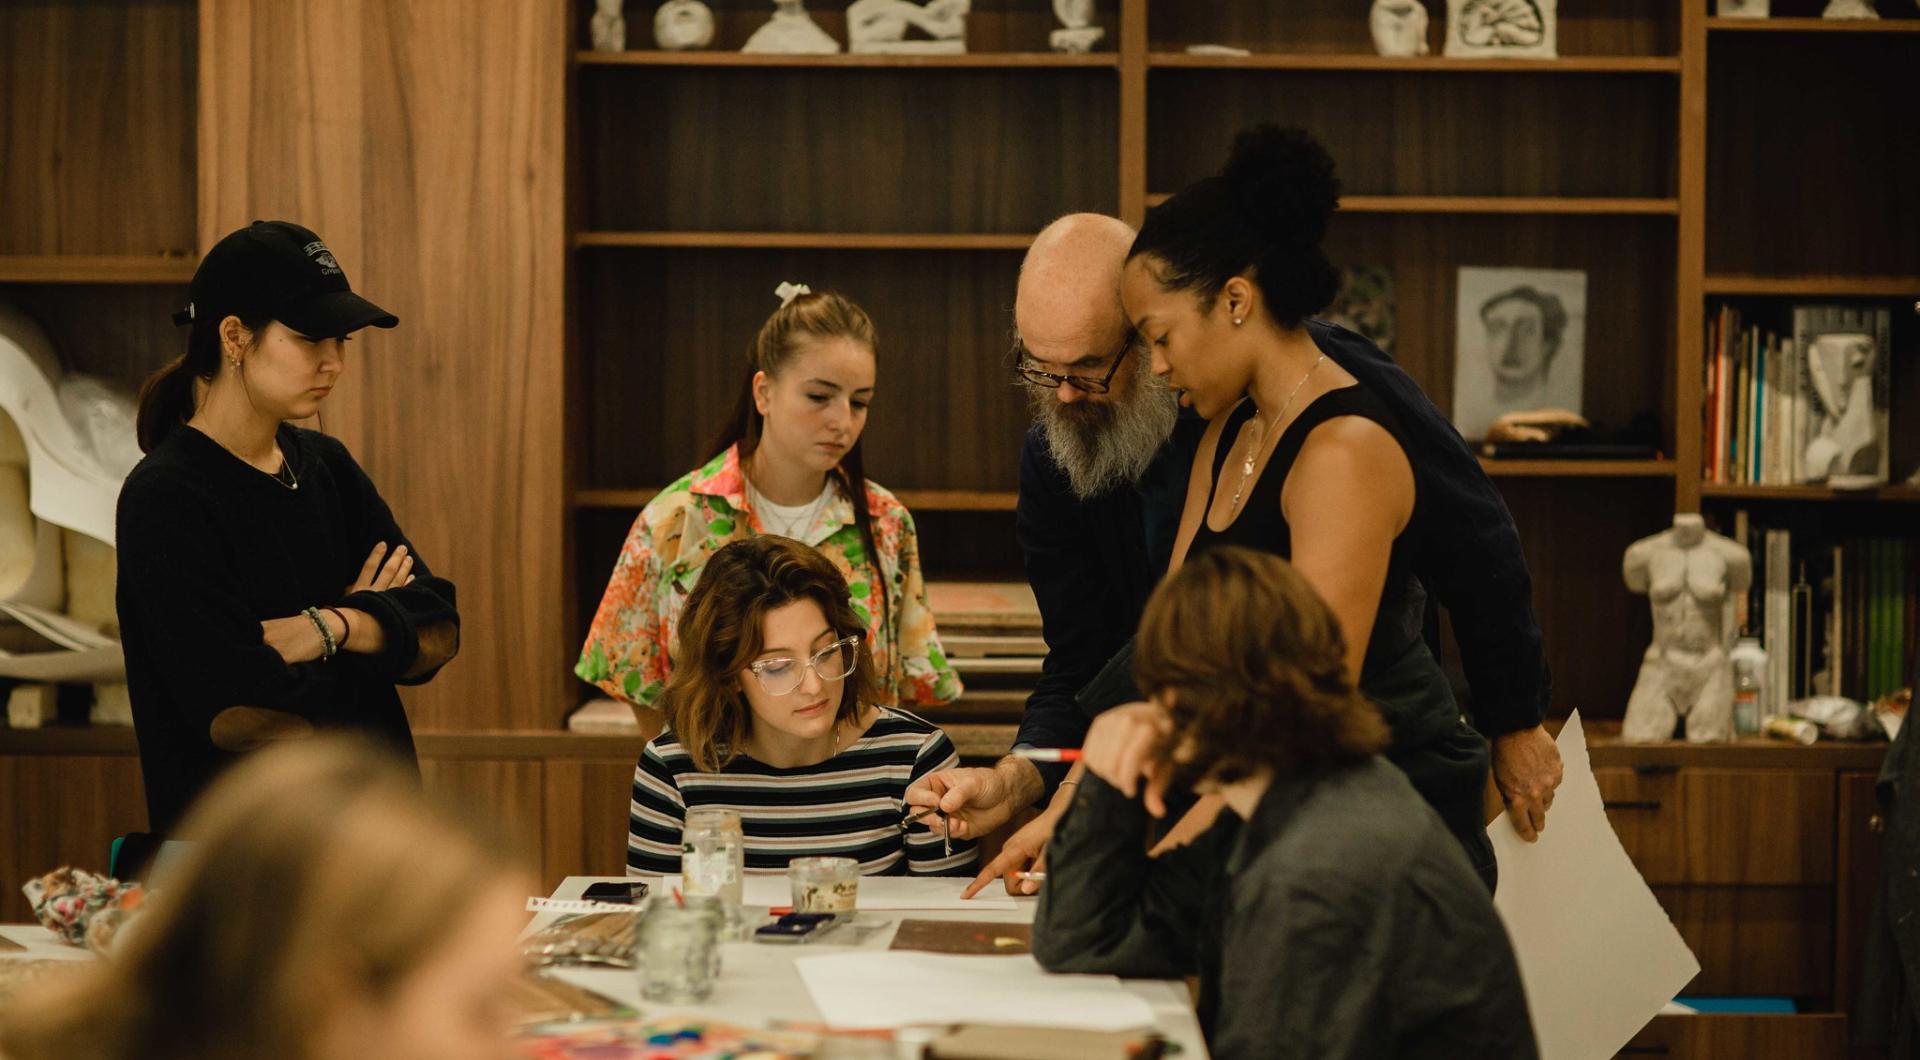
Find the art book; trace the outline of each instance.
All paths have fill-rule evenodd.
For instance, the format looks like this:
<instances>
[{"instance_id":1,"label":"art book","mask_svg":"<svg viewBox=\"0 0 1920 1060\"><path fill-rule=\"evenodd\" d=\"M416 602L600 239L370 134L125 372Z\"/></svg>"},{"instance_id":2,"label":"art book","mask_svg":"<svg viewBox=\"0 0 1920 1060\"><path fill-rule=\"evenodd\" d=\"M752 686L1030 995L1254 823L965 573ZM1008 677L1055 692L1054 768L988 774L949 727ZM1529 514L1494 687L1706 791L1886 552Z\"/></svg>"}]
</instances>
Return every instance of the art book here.
<instances>
[{"instance_id":1,"label":"art book","mask_svg":"<svg viewBox=\"0 0 1920 1060\"><path fill-rule=\"evenodd\" d=\"M1794 345L1799 376L1796 430L1801 481L1828 484L1842 488L1866 486L1887 481L1890 474L1889 448L1891 372L1890 340L1891 316L1889 308L1829 305L1796 306L1793 313Z\"/></svg>"}]
</instances>

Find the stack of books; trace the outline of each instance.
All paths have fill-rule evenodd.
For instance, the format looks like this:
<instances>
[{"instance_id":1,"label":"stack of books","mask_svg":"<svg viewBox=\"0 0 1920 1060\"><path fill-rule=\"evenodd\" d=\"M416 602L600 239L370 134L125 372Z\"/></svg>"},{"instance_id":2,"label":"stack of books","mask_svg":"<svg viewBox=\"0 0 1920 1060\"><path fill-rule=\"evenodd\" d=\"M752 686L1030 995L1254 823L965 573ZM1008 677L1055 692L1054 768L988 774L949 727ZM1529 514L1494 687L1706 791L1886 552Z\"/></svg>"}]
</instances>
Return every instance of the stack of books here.
<instances>
[{"instance_id":1,"label":"stack of books","mask_svg":"<svg viewBox=\"0 0 1920 1060\"><path fill-rule=\"evenodd\" d=\"M1889 338L1891 315L1887 308L1809 305L1791 309L1792 333L1783 334L1750 321L1739 307L1724 303L1708 320L1704 366L1703 480L1710 483L1777 486L1834 481L1887 480L1888 464L1890 367Z\"/></svg>"},{"instance_id":2,"label":"stack of books","mask_svg":"<svg viewBox=\"0 0 1920 1060\"><path fill-rule=\"evenodd\" d=\"M1920 563L1920 544L1900 538L1818 536L1758 525L1743 510L1735 514L1734 539L1748 548L1754 559L1753 589L1733 603L1749 634L1760 636L1770 658L1765 709L1782 712L1791 701L1818 695L1841 695L1864 703L1910 686L1920 657Z\"/></svg>"}]
</instances>

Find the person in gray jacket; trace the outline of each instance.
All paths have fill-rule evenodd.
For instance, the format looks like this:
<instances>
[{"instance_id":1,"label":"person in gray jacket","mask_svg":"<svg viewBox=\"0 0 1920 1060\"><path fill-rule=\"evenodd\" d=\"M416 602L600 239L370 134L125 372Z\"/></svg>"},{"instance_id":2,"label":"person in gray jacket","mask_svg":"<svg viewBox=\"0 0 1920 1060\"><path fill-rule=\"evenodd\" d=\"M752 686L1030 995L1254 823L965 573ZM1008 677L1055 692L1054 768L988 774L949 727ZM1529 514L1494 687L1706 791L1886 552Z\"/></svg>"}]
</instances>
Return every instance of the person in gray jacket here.
<instances>
[{"instance_id":1,"label":"person in gray jacket","mask_svg":"<svg viewBox=\"0 0 1920 1060\"><path fill-rule=\"evenodd\" d=\"M1327 607L1286 561L1270 554L1226 545L1193 557L1154 592L1141 619L1135 662L1139 687L1154 701L1116 708L1095 719L1082 751L1088 774L1051 842L1048 876L1035 923L1034 954L1050 971L1200 978L1199 1016L1212 1054L1224 1060L1242 1058L1537 1057L1536 1043L1513 950L1485 887L1434 810L1379 753L1390 737L1378 710L1352 687L1339 625ZM1218 793L1231 810L1188 846L1148 857L1148 822L1188 792Z\"/></svg>"}]
</instances>

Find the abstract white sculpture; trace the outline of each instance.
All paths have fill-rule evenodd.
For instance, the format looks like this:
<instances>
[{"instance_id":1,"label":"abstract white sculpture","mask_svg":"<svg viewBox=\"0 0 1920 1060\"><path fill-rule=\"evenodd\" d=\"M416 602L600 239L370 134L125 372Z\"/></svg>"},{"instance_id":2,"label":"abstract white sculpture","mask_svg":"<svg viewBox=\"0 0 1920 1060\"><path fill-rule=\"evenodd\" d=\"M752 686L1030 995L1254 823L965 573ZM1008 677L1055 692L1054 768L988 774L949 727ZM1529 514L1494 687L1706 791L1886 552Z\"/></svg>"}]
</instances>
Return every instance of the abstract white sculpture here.
<instances>
[{"instance_id":1,"label":"abstract white sculpture","mask_svg":"<svg viewBox=\"0 0 1920 1060\"><path fill-rule=\"evenodd\" d=\"M699 0L667 0L656 13L654 24L655 43L660 49L668 51L694 50L707 47L713 40L715 26L713 13L707 5Z\"/></svg>"},{"instance_id":2,"label":"abstract white sculpture","mask_svg":"<svg viewBox=\"0 0 1920 1060\"><path fill-rule=\"evenodd\" d=\"M1052 31L1048 40L1053 51L1065 53L1085 53L1091 51L1093 45L1104 37L1105 29L1092 24L1093 0L1052 0L1052 10L1064 28Z\"/></svg>"},{"instance_id":3,"label":"abstract white sculpture","mask_svg":"<svg viewBox=\"0 0 1920 1060\"><path fill-rule=\"evenodd\" d=\"M1825 19L1878 19L1880 16L1876 9L1872 0L1831 0L1821 16Z\"/></svg>"},{"instance_id":4,"label":"abstract white sculpture","mask_svg":"<svg viewBox=\"0 0 1920 1060\"><path fill-rule=\"evenodd\" d=\"M36 650L0 652L0 677L39 682L118 681L125 669L119 643L102 629L114 621L111 592L115 502L126 475L139 460L132 401L95 380L65 374L45 334L28 317L0 303L0 440L0 622L20 628L9 640L36 642Z\"/></svg>"},{"instance_id":5,"label":"abstract white sculpture","mask_svg":"<svg viewBox=\"0 0 1920 1060\"><path fill-rule=\"evenodd\" d=\"M1811 409L1813 438L1805 451L1805 468L1810 481L1828 481L1837 486L1856 488L1881 480L1881 441L1873 393L1877 348L1873 335L1838 332L1815 335L1805 352L1808 376L1815 392L1816 401Z\"/></svg>"},{"instance_id":6,"label":"abstract white sculpture","mask_svg":"<svg viewBox=\"0 0 1920 1060\"><path fill-rule=\"evenodd\" d=\"M871 54L961 54L965 52L966 17L970 10L971 0L933 0L923 5L904 0L856 0L846 11L850 52ZM910 28L918 29L930 39L906 40Z\"/></svg>"},{"instance_id":7,"label":"abstract white sculpture","mask_svg":"<svg viewBox=\"0 0 1920 1060\"><path fill-rule=\"evenodd\" d=\"M1624 555L1623 571L1628 590L1650 596L1654 633L1627 706L1621 736L1632 743L1671 740L1677 720L1684 718L1688 742L1726 741L1733 735L1733 684L1728 652L1732 613L1731 594L1746 590L1753 580L1750 554L1730 538L1709 532L1699 514L1677 514L1672 528L1631 544Z\"/></svg>"},{"instance_id":8,"label":"abstract white sculpture","mask_svg":"<svg viewBox=\"0 0 1920 1060\"><path fill-rule=\"evenodd\" d=\"M1557 0L1448 0L1448 22L1446 28L1444 54L1449 57L1479 57L1547 59L1557 58Z\"/></svg>"},{"instance_id":9,"label":"abstract white sculpture","mask_svg":"<svg viewBox=\"0 0 1920 1060\"><path fill-rule=\"evenodd\" d=\"M1369 19L1370 32L1377 54L1384 56L1409 57L1429 55L1430 49L1427 38L1429 23L1429 16L1423 4L1417 0L1374 0Z\"/></svg>"},{"instance_id":10,"label":"abstract white sculpture","mask_svg":"<svg viewBox=\"0 0 1920 1060\"><path fill-rule=\"evenodd\" d=\"M596 13L591 17L590 27L593 49L597 51L615 52L624 50L626 45L626 26L623 11L624 0L596 0Z\"/></svg>"},{"instance_id":11,"label":"abstract white sculpture","mask_svg":"<svg viewBox=\"0 0 1920 1060\"><path fill-rule=\"evenodd\" d=\"M754 32L741 51L748 53L797 54L837 54L841 49L840 44L817 25L806 12L801 0L775 0L776 11L769 22Z\"/></svg>"}]
</instances>

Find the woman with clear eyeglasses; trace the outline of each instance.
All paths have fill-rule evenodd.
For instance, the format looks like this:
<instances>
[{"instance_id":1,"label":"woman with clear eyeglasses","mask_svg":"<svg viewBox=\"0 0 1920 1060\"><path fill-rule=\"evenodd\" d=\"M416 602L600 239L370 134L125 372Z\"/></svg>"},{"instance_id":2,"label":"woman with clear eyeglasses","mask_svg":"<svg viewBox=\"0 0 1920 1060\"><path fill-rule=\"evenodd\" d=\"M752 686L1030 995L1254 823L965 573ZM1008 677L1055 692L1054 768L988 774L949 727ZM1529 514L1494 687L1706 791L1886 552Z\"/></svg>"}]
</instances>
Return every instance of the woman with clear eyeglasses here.
<instances>
[{"instance_id":1,"label":"woman with clear eyeglasses","mask_svg":"<svg viewBox=\"0 0 1920 1060\"><path fill-rule=\"evenodd\" d=\"M747 872L781 873L796 856L854 857L863 874L969 875L978 855L971 842L944 838L920 819L908 820L906 787L925 774L958 765L955 748L940 728L904 710L880 705L866 624L852 608L845 578L821 552L785 537L761 536L728 544L713 555L681 614L675 667L660 697L667 726L643 751L632 785L626 864L631 875L669 875L681 872L682 830L690 809L730 809L741 816Z\"/></svg>"}]
</instances>

